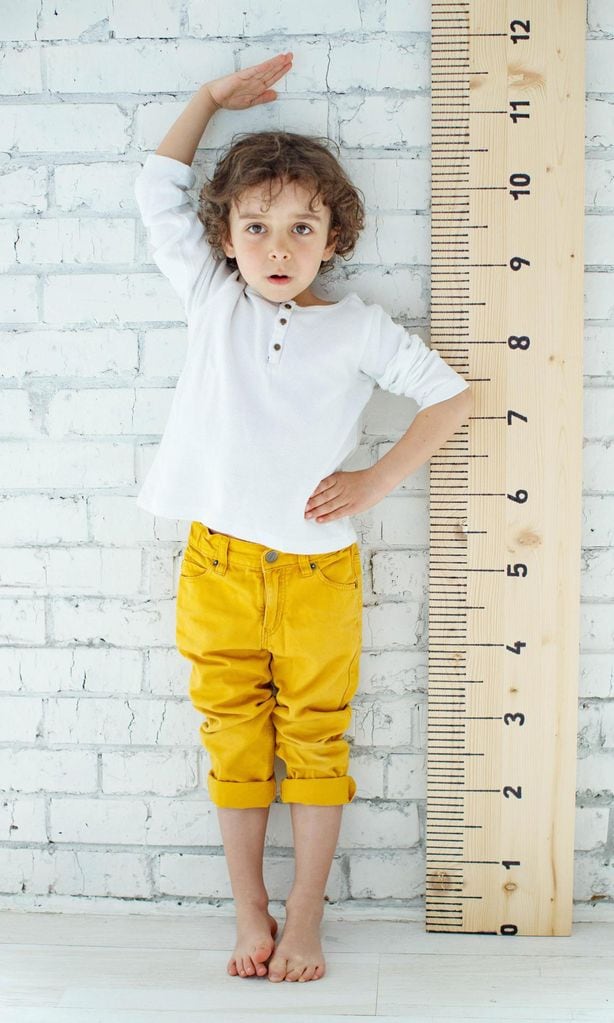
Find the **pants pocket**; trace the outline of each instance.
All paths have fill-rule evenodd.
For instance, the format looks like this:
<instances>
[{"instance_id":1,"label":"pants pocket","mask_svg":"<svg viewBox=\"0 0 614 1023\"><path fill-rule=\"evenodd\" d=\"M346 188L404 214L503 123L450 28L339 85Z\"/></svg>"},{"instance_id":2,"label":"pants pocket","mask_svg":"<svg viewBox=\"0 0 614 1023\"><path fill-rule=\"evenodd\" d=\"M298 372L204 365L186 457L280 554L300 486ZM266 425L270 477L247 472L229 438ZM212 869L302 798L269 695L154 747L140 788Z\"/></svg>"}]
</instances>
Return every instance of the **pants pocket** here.
<instances>
[{"instance_id":1,"label":"pants pocket","mask_svg":"<svg viewBox=\"0 0 614 1023\"><path fill-rule=\"evenodd\" d=\"M195 538L194 528L192 528L189 534L180 569L180 577L183 579L199 579L206 575L218 562L212 555L200 548Z\"/></svg>"},{"instance_id":2,"label":"pants pocket","mask_svg":"<svg viewBox=\"0 0 614 1023\"><path fill-rule=\"evenodd\" d=\"M360 565L359 554L352 545L331 554L313 556L311 564L315 566L315 571L319 579L328 586L336 589L347 590L354 590L358 588L360 580Z\"/></svg>"}]
</instances>

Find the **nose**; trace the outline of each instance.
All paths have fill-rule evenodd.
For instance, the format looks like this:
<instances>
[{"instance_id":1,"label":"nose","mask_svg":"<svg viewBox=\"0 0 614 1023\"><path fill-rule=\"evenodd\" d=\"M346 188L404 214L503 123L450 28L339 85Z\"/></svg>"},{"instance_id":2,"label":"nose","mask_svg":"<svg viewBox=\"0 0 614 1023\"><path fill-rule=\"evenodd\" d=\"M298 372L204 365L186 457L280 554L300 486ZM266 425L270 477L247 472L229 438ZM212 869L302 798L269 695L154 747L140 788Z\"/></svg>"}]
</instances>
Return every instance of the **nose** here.
<instances>
[{"instance_id":1,"label":"nose","mask_svg":"<svg viewBox=\"0 0 614 1023\"><path fill-rule=\"evenodd\" d=\"M269 257L271 258L287 260L290 258L290 245L285 232L282 232L278 235L272 235L270 242L269 253Z\"/></svg>"},{"instance_id":2,"label":"nose","mask_svg":"<svg viewBox=\"0 0 614 1023\"><path fill-rule=\"evenodd\" d=\"M287 261L290 257L288 247L281 243L271 246L268 256L274 260L282 260Z\"/></svg>"}]
</instances>

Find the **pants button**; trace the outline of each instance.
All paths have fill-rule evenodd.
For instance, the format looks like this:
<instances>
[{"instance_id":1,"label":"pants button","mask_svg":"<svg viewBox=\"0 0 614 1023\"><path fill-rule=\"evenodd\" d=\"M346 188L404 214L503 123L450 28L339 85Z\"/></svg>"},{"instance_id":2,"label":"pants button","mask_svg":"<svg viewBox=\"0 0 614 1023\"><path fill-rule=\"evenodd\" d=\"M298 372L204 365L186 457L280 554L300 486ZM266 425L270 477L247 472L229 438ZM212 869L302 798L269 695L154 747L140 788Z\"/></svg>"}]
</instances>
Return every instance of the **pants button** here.
<instances>
[{"instance_id":1,"label":"pants button","mask_svg":"<svg viewBox=\"0 0 614 1023\"><path fill-rule=\"evenodd\" d=\"M278 559L278 551L270 550L265 553L265 561L272 562Z\"/></svg>"}]
</instances>

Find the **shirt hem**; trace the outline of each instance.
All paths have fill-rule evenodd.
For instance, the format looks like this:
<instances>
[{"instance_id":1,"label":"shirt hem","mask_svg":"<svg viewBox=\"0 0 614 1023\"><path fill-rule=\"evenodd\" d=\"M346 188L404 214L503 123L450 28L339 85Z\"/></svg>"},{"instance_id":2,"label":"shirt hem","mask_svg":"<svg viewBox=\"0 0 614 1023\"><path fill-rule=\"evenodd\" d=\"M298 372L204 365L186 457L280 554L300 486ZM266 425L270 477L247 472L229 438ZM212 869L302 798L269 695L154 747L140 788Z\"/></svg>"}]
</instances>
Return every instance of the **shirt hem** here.
<instances>
[{"instance_id":1,"label":"shirt hem","mask_svg":"<svg viewBox=\"0 0 614 1023\"><path fill-rule=\"evenodd\" d=\"M343 537L338 537L337 542L333 541L334 546L322 546L310 539L308 548L300 539L297 544L282 542L267 530L251 529L244 530L227 522L210 515L203 516L202 512L173 511L156 509L137 500L136 503L138 507L158 517L188 522L197 521L218 532L224 532L252 542L261 544L284 553L303 554L321 554L339 550L356 542L358 538L354 528L350 523L344 531L346 543Z\"/></svg>"}]
</instances>

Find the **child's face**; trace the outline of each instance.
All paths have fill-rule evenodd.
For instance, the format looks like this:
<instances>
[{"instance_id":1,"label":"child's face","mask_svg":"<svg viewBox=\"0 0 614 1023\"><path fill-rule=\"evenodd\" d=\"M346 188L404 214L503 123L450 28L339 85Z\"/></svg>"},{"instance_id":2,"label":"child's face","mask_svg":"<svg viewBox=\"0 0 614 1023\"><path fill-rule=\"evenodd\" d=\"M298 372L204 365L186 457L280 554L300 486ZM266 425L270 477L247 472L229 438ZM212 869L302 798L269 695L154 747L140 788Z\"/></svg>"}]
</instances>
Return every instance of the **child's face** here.
<instances>
[{"instance_id":1,"label":"child's face","mask_svg":"<svg viewBox=\"0 0 614 1023\"><path fill-rule=\"evenodd\" d=\"M245 190L230 211L230 228L231 240L223 245L226 255L235 258L244 280L266 298L278 302L298 297L308 301L310 297L309 286L317 275L322 260L330 259L335 249L335 238L328 244L328 229L330 221L330 209L317 198L313 201L313 212L308 208L312 190L296 182L285 182L282 190L275 194L280 184L275 181L270 202L268 184L255 186ZM279 283L269 280L272 273L286 274L288 279Z\"/></svg>"}]
</instances>

